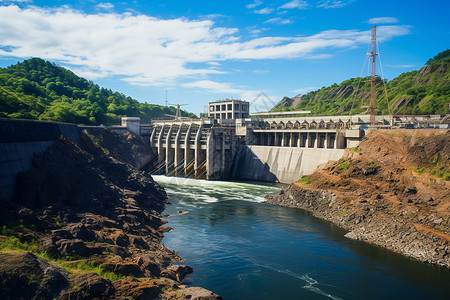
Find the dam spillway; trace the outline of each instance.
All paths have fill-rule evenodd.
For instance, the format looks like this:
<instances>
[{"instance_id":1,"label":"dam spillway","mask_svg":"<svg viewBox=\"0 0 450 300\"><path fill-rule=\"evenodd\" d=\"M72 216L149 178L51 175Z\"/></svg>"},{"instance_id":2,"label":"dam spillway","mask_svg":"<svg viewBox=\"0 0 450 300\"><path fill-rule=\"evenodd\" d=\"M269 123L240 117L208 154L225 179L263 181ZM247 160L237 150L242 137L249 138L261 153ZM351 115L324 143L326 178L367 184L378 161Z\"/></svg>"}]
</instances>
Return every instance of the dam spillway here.
<instances>
[{"instance_id":1,"label":"dam spillway","mask_svg":"<svg viewBox=\"0 0 450 300\"><path fill-rule=\"evenodd\" d=\"M345 122L329 120L309 123L296 121L292 122L274 121L270 123L264 120L242 119L218 120L169 120L154 121L151 126L141 127L140 135L148 135L151 147L156 155L150 167L150 172L159 175L199 178L211 180L232 179L267 181L289 183L299 179L303 175L312 173L317 166L331 160L338 160L343 154L346 147L356 146L363 135L362 130L347 128Z\"/></svg>"}]
</instances>

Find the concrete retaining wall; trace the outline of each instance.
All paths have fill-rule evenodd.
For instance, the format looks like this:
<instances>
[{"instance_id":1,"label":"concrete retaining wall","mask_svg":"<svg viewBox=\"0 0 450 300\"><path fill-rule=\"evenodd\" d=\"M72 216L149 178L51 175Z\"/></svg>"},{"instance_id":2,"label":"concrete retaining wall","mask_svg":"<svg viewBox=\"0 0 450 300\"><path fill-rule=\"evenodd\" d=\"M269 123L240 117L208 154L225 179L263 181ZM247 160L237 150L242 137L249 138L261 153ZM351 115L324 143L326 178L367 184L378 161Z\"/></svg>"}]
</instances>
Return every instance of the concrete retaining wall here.
<instances>
[{"instance_id":1,"label":"concrete retaining wall","mask_svg":"<svg viewBox=\"0 0 450 300\"><path fill-rule=\"evenodd\" d=\"M62 135L67 137L77 143L81 132L84 128L73 124L69 124L52 122L44 122L28 120L22 120L0 119L0 198L8 200L12 197L14 191L16 174L26 171L32 167L32 158L35 153L43 153L56 140Z\"/></svg>"},{"instance_id":2,"label":"concrete retaining wall","mask_svg":"<svg viewBox=\"0 0 450 300\"><path fill-rule=\"evenodd\" d=\"M291 183L301 178L301 176L311 174L318 166L331 160L337 160L342 157L344 153L344 149L314 149L290 147L251 146L250 146L241 146L238 151L235 166L233 173L233 178L238 179L265 181L273 182L278 181L284 183Z\"/></svg>"}]
</instances>

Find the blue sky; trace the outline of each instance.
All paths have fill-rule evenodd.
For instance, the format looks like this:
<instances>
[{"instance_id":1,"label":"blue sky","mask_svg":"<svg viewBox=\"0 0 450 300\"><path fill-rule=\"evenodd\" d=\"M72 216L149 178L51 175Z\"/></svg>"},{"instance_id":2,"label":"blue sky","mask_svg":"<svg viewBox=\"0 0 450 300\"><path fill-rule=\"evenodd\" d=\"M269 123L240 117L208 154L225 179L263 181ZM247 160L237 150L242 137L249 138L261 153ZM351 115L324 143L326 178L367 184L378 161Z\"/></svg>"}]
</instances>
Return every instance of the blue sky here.
<instances>
[{"instance_id":1,"label":"blue sky","mask_svg":"<svg viewBox=\"0 0 450 300\"><path fill-rule=\"evenodd\" d=\"M310 0L186 1L164 0L141 1L104 1L84 0L80 1L0 0L0 66L4 67L31 57L40 57L66 67L104 87L121 92L140 101L164 105L167 91L169 103L186 103L186 110L201 113L208 102L226 98L239 98L252 102L252 111L261 111L269 109L284 96L292 96L361 75L370 37L371 25L378 25L378 40L384 77L391 80L401 73L421 68L429 58L450 47L450 1L416 1Z\"/></svg>"}]
</instances>

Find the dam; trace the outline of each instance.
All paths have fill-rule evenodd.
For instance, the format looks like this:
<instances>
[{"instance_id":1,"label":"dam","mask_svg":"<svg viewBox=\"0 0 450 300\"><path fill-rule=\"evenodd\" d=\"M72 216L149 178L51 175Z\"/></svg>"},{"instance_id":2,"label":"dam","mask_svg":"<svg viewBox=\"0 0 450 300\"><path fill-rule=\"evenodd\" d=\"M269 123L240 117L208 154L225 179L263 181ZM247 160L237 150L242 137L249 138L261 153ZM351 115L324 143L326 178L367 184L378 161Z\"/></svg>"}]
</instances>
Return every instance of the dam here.
<instances>
[{"instance_id":1,"label":"dam","mask_svg":"<svg viewBox=\"0 0 450 300\"><path fill-rule=\"evenodd\" d=\"M77 143L82 130L90 132L108 129L121 133L128 130L146 138L150 144L153 158L147 166L152 174L191 178L268 181L273 182L291 183L306 175L313 173L316 167L330 160L337 160L342 157L345 148L355 147L364 136L370 122L369 115L337 116L327 116L323 117L307 116L249 118L249 107L244 107L245 111L240 110L245 101L233 100L228 101L211 102L209 106L214 106L214 111L210 110L209 119L189 119L155 120L150 124L141 124L140 118L123 116L121 125L108 127L100 126L88 126L56 122L26 120L0 119L0 198L10 199L13 194L17 175L31 168L33 155L42 153L62 135ZM449 128L450 115L430 115L426 116L376 116L377 126L393 128Z\"/></svg>"},{"instance_id":2,"label":"dam","mask_svg":"<svg viewBox=\"0 0 450 300\"><path fill-rule=\"evenodd\" d=\"M331 160L338 160L343 156L345 148L355 147L364 136L370 122L370 115L330 116L297 116L276 118L269 113L267 117L249 118L250 103L242 100L228 99L209 103L208 118L198 119L177 118L170 120L155 120L150 124L141 126L139 118L123 118L121 129L117 127L113 129L118 131L127 129L148 138L151 147L156 155L149 165L149 170L152 174L212 180L248 180L290 183L306 175L313 173L318 166ZM376 116L376 125L380 128L406 127L410 125L418 127L433 126L440 126L443 117L424 116L408 117Z\"/></svg>"}]
</instances>

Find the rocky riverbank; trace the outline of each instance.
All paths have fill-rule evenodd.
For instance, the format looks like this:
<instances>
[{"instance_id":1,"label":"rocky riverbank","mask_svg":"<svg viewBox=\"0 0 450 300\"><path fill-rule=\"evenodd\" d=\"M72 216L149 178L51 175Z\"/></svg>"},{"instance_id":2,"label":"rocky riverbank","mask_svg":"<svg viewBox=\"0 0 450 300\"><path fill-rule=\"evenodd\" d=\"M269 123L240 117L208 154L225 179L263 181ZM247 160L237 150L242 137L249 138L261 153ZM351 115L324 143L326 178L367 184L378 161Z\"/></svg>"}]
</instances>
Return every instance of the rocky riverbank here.
<instances>
[{"instance_id":1,"label":"rocky riverbank","mask_svg":"<svg viewBox=\"0 0 450 300\"><path fill-rule=\"evenodd\" d=\"M45 153L34 158L32 169L18 176L13 200L0 199L0 223L2 231L0 237L0 299L196 299L219 299L220 297L205 289L180 285L182 279L193 271L189 266L175 264L183 261L173 250L167 249L161 242L164 232L170 229L161 215L168 200L165 191L148 175L138 170L149 158L150 149L142 138L132 134L118 135L105 129L91 133L83 132L78 145L63 137L56 141Z\"/></svg>"},{"instance_id":2,"label":"rocky riverbank","mask_svg":"<svg viewBox=\"0 0 450 300\"><path fill-rule=\"evenodd\" d=\"M299 208L312 212L314 216L330 221L349 231L347 237L378 245L421 261L450 268L450 130L378 130L371 132L365 137L357 148L347 149L343 158L336 162L330 162L319 167L313 174L303 177L276 196L267 196L266 201L271 204Z\"/></svg>"}]
</instances>

